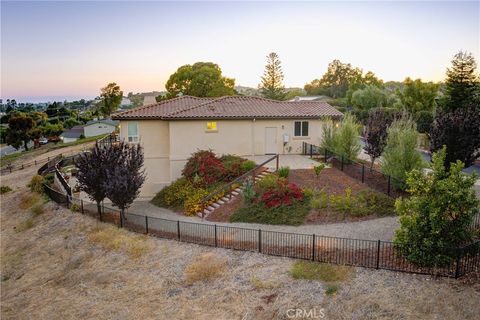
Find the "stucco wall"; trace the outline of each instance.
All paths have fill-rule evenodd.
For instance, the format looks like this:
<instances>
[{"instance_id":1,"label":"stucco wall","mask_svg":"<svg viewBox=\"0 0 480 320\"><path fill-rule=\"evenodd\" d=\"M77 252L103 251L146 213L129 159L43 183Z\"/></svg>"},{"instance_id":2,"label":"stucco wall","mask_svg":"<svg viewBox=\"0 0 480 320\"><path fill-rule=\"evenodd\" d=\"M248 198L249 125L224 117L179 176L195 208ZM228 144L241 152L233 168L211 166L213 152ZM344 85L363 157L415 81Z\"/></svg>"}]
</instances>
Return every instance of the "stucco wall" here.
<instances>
[{"instance_id":1,"label":"stucco wall","mask_svg":"<svg viewBox=\"0 0 480 320\"><path fill-rule=\"evenodd\" d=\"M266 153L265 141L266 137L265 128L276 128L276 151L280 154L299 154L302 150L302 143L304 141L315 144L319 144L321 139L321 120L309 120L309 133L309 137L294 137L294 120L217 120L217 132L210 132L206 130L207 120L200 120L170 121L170 141L171 175L172 179L178 178L185 163L190 154L198 149L212 149L215 153L220 154L232 153L240 156L251 155L261 155ZM283 140L283 134L289 135L289 141L284 147Z\"/></svg>"},{"instance_id":2,"label":"stucco wall","mask_svg":"<svg viewBox=\"0 0 480 320\"><path fill-rule=\"evenodd\" d=\"M115 131L115 126L103 123L95 123L84 127L84 133L85 137L89 137L98 136L98 135L111 133Z\"/></svg>"},{"instance_id":3,"label":"stucco wall","mask_svg":"<svg viewBox=\"0 0 480 320\"><path fill-rule=\"evenodd\" d=\"M321 120L309 120L309 137L294 137L294 120L217 120L217 131L213 132L207 131L207 120L183 120L169 121L149 120L131 121L138 123L139 137L139 142L144 148L147 179L141 193L145 197L151 197L163 187L179 177L188 157L194 152L200 149L211 149L218 154L224 154L229 153L241 156L265 154L265 128L276 128L276 152L283 154L299 154L302 150L302 142L304 141L318 145L321 140ZM128 121L120 121L120 137L127 141ZM284 147L283 142L283 134L289 134L289 141Z\"/></svg>"},{"instance_id":4,"label":"stucco wall","mask_svg":"<svg viewBox=\"0 0 480 320\"><path fill-rule=\"evenodd\" d=\"M141 191L140 197L150 197L156 194L162 188L170 183L169 139L169 123L165 121L145 120L140 121L132 121L138 123L139 137L139 142L144 148L144 154L145 160L144 164L146 172L146 180ZM128 133L128 121L120 121L120 138L128 141L127 133Z\"/></svg>"}]
</instances>

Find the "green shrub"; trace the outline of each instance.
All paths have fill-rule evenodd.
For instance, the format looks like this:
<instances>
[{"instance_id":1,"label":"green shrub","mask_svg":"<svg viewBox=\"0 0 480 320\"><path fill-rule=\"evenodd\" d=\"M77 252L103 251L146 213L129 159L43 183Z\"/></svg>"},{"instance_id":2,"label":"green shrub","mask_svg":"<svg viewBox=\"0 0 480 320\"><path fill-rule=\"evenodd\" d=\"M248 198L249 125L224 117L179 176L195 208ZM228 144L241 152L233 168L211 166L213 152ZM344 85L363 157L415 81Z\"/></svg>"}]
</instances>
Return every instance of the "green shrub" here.
<instances>
[{"instance_id":1,"label":"green shrub","mask_svg":"<svg viewBox=\"0 0 480 320\"><path fill-rule=\"evenodd\" d=\"M273 174L269 174L262 179L257 182L257 184L256 184L259 191L262 191L273 188L277 185L278 176L277 176Z\"/></svg>"},{"instance_id":2,"label":"green shrub","mask_svg":"<svg viewBox=\"0 0 480 320\"><path fill-rule=\"evenodd\" d=\"M321 145L322 149L325 149L331 152L335 152L336 147L335 144L335 139L336 133L338 129L336 125L331 119L327 119L322 125L322 140Z\"/></svg>"},{"instance_id":3,"label":"green shrub","mask_svg":"<svg viewBox=\"0 0 480 320\"><path fill-rule=\"evenodd\" d=\"M54 173L50 173L46 174L43 178L44 178L44 182L49 186L51 186L54 182Z\"/></svg>"},{"instance_id":4,"label":"green shrub","mask_svg":"<svg viewBox=\"0 0 480 320\"><path fill-rule=\"evenodd\" d=\"M230 222L236 222L259 223L277 225L301 225L304 221L309 212L309 205L307 201L299 201L287 206L279 206L270 208L266 208L262 203L254 203L248 206L244 206L236 210L234 214L230 218Z\"/></svg>"},{"instance_id":5,"label":"green shrub","mask_svg":"<svg viewBox=\"0 0 480 320\"><path fill-rule=\"evenodd\" d=\"M321 172L326 166L326 165L327 164L323 163L318 164L320 165L314 166L314 169L313 167L316 176L319 177L319 176Z\"/></svg>"},{"instance_id":6,"label":"green shrub","mask_svg":"<svg viewBox=\"0 0 480 320\"><path fill-rule=\"evenodd\" d=\"M353 196L352 197L352 192L351 188L346 188L345 191L345 195L331 195L330 198L330 203L333 209L340 212L345 216L350 213L351 213L353 207L355 203L355 200Z\"/></svg>"},{"instance_id":7,"label":"green shrub","mask_svg":"<svg viewBox=\"0 0 480 320\"><path fill-rule=\"evenodd\" d=\"M325 294L328 295L334 295L340 288L341 287L337 284L327 284L325 290Z\"/></svg>"},{"instance_id":8,"label":"green shrub","mask_svg":"<svg viewBox=\"0 0 480 320\"><path fill-rule=\"evenodd\" d=\"M404 181L406 180L407 173L415 169L422 169L425 165L421 155L416 149L417 145L418 134L415 123L409 118L404 117L394 121L388 129L388 133L386 145L384 150L381 171L387 175L393 177L392 182L395 188L404 189L405 187Z\"/></svg>"},{"instance_id":9,"label":"green shrub","mask_svg":"<svg viewBox=\"0 0 480 320\"><path fill-rule=\"evenodd\" d=\"M225 173L223 179L226 181L230 181L236 178L246 172L243 167L243 165L246 161L246 160L240 157L235 155L227 154L228 155L223 155L220 157L220 161L221 161L225 169Z\"/></svg>"},{"instance_id":10,"label":"green shrub","mask_svg":"<svg viewBox=\"0 0 480 320\"><path fill-rule=\"evenodd\" d=\"M341 281L345 281L353 278L354 274L354 268L347 266L337 265L299 260L293 263L289 271L290 275L295 279L301 279L323 281L328 282Z\"/></svg>"},{"instance_id":11,"label":"green shrub","mask_svg":"<svg viewBox=\"0 0 480 320\"><path fill-rule=\"evenodd\" d=\"M357 206L353 208L354 214L358 215L362 215L375 214L382 216L395 214L395 200L382 193L371 190L361 190L356 196L356 200ZM363 207L366 210L362 210Z\"/></svg>"},{"instance_id":12,"label":"green shrub","mask_svg":"<svg viewBox=\"0 0 480 320\"><path fill-rule=\"evenodd\" d=\"M82 209L81 208L78 204L74 203L70 206L70 210L73 212L78 212Z\"/></svg>"},{"instance_id":13,"label":"green shrub","mask_svg":"<svg viewBox=\"0 0 480 320\"><path fill-rule=\"evenodd\" d=\"M257 196L253 186L253 183L251 179L247 179L243 185L243 190L242 194L244 202L247 205L253 203Z\"/></svg>"},{"instance_id":14,"label":"green shrub","mask_svg":"<svg viewBox=\"0 0 480 320\"><path fill-rule=\"evenodd\" d=\"M283 167L279 168L277 173L280 178L286 178L288 177L290 172L290 169L287 165L287 167Z\"/></svg>"},{"instance_id":15,"label":"green shrub","mask_svg":"<svg viewBox=\"0 0 480 320\"><path fill-rule=\"evenodd\" d=\"M4 194L11 191L13 190L8 186L0 186L0 194Z\"/></svg>"},{"instance_id":16,"label":"green shrub","mask_svg":"<svg viewBox=\"0 0 480 320\"><path fill-rule=\"evenodd\" d=\"M244 172L247 172L254 169L256 167L256 163L254 161L250 160L247 160L242 163L242 167Z\"/></svg>"},{"instance_id":17,"label":"green shrub","mask_svg":"<svg viewBox=\"0 0 480 320\"><path fill-rule=\"evenodd\" d=\"M189 193L185 199L183 207L184 209L184 213L187 215L194 215L199 212L204 208L204 204L201 200L206 197L210 193L206 190L201 188L195 188Z\"/></svg>"},{"instance_id":18,"label":"green shrub","mask_svg":"<svg viewBox=\"0 0 480 320\"><path fill-rule=\"evenodd\" d=\"M193 193L195 189L190 181L183 177L178 179L168 186L163 188L152 200L151 202L157 206L171 208L176 209L180 209L184 207L184 203L189 193Z\"/></svg>"},{"instance_id":19,"label":"green shrub","mask_svg":"<svg viewBox=\"0 0 480 320\"><path fill-rule=\"evenodd\" d=\"M359 154L361 150L361 145L359 140L359 136L361 128L361 125L357 121L354 115L348 113L345 114L339 127L335 132L333 139L334 139L334 152L341 156L345 157L343 159L355 160Z\"/></svg>"},{"instance_id":20,"label":"green shrub","mask_svg":"<svg viewBox=\"0 0 480 320\"><path fill-rule=\"evenodd\" d=\"M29 187L31 191L39 193L43 193L43 188L44 178L40 175L34 175L30 181L27 186Z\"/></svg>"},{"instance_id":21,"label":"green shrub","mask_svg":"<svg viewBox=\"0 0 480 320\"><path fill-rule=\"evenodd\" d=\"M396 248L411 262L420 266L444 266L452 262L456 256L456 251L451 249L471 242L474 236L471 226L473 218L479 209L479 201L476 197L473 187L476 180L476 174L468 175L462 172L464 166L462 162L452 163L449 170L445 169L444 162L446 155L445 145L439 152L433 154L432 172L425 174L418 170L414 170L407 175L407 190L410 194L409 198L396 200L396 210L400 217L400 228L396 230L394 241Z\"/></svg>"},{"instance_id":22,"label":"green shrub","mask_svg":"<svg viewBox=\"0 0 480 320\"><path fill-rule=\"evenodd\" d=\"M325 208L328 206L328 197L324 189L320 189L322 190L315 190L310 199L310 206L311 208L316 210L320 209Z\"/></svg>"}]
</instances>

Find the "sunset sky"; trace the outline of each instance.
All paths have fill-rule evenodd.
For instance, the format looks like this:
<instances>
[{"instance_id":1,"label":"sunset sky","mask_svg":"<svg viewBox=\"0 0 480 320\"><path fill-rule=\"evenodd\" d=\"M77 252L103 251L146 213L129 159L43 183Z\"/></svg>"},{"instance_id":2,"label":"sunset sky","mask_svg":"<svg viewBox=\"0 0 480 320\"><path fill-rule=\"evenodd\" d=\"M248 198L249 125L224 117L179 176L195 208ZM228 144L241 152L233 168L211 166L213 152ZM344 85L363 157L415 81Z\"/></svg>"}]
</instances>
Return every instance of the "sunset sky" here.
<instances>
[{"instance_id":1,"label":"sunset sky","mask_svg":"<svg viewBox=\"0 0 480 320\"><path fill-rule=\"evenodd\" d=\"M461 49L472 52L478 61L480 57L480 2L305 2L301 3L285 2L278 3L268 2L112 2L7 2L1 1L1 99L14 98L18 101L60 100L95 97L106 83L116 81L125 93L163 90L166 80L179 66L200 61L211 61L220 65L225 76L235 78L237 85L256 87L260 80L268 53L273 51L278 53L282 62L287 87L301 87L324 73L329 62L336 58L368 71L372 71L385 80L403 80L406 76L441 82L454 54Z\"/></svg>"}]
</instances>

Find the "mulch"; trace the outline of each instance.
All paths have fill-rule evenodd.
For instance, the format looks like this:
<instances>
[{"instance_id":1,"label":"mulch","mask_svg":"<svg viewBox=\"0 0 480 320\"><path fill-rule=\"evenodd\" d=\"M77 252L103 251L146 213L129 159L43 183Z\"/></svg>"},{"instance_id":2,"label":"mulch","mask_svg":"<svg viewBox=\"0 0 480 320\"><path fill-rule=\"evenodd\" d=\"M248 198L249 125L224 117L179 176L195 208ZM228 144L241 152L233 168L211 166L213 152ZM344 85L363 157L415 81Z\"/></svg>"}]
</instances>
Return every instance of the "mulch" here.
<instances>
[{"instance_id":1,"label":"mulch","mask_svg":"<svg viewBox=\"0 0 480 320\"><path fill-rule=\"evenodd\" d=\"M352 189L352 193L355 194L363 190L371 189L365 185L336 168L325 168L317 178L312 169L299 169L291 170L288 177L288 181L296 184L303 188L307 187L320 190L324 189L327 195L343 195L348 187ZM309 214L305 219L304 224L323 224L343 222L351 222L368 220L380 217L374 214L362 217L344 216L328 207L318 210L311 210ZM238 196L231 201L217 209L205 219L215 222L229 222L230 217L236 210L242 206L242 198Z\"/></svg>"}]
</instances>

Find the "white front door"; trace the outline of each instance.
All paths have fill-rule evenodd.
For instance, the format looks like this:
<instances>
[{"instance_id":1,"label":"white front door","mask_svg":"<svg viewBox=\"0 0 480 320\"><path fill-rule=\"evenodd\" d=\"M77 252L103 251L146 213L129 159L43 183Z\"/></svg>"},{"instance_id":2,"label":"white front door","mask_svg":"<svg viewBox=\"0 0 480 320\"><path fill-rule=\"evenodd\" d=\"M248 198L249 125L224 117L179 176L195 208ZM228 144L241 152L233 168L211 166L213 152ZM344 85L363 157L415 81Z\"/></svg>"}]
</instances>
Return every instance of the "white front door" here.
<instances>
[{"instance_id":1,"label":"white front door","mask_svg":"<svg viewBox=\"0 0 480 320\"><path fill-rule=\"evenodd\" d=\"M265 154L276 154L278 153L277 148L277 128L275 127L266 127L265 130Z\"/></svg>"}]
</instances>

